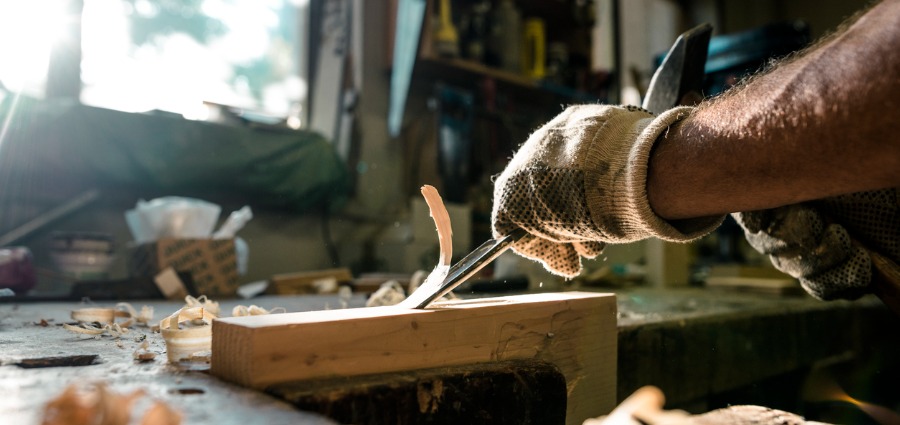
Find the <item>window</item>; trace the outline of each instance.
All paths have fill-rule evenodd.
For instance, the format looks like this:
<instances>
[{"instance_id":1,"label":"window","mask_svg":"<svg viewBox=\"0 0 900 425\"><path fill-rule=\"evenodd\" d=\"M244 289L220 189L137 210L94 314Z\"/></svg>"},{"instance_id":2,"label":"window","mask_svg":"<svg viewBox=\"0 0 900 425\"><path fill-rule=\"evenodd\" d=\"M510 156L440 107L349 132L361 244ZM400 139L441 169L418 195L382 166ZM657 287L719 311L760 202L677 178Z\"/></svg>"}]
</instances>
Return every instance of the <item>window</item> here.
<instances>
[{"instance_id":1,"label":"window","mask_svg":"<svg viewBox=\"0 0 900 425\"><path fill-rule=\"evenodd\" d=\"M157 109L194 117L203 112L203 101L243 108L280 117L291 115L298 116L306 97L304 17L308 1L300 0L84 0L81 12L81 101L85 104L133 112ZM6 60L0 65L0 80L9 90L39 97L43 95L52 46L64 35L57 31L67 19L78 19L78 12L67 14L67 1L3 2L0 6L0 52Z\"/></svg>"}]
</instances>

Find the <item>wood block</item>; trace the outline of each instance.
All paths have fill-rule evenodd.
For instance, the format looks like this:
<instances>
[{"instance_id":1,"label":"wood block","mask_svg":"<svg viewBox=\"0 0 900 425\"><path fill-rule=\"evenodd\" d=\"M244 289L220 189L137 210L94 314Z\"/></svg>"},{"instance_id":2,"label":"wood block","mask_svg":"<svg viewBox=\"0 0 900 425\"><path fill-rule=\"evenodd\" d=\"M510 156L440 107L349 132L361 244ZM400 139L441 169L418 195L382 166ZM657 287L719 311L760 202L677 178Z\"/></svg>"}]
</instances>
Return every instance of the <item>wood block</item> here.
<instances>
[{"instance_id":1,"label":"wood block","mask_svg":"<svg viewBox=\"0 0 900 425\"><path fill-rule=\"evenodd\" d=\"M710 288L723 289L779 295L788 295L803 294L804 292L796 279L771 267L758 267L733 264L719 264L711 267L705 281L705 285Z\"/></svg>"},{"instance_id":2,"label":"wood block","mask_svg":"<svg viewBox=\"0 0 900 425\"><path fill-rule=\"evenodd\" d=\"M719 276L715 277L708 277L705 282L706 286L710 288L725 289L741 291L764 293L781 295L800 294L804 293L797 281L789 277L783 278L767 278L735 276Z\"/></svg>"},{"instance_id":3,"label":"wood block","mask_svg":"<svg viewBox=\"0 0 900 425\"><path fill-rule=\"evenodd\" d=\"M313 271L279 274L271 277L269 281L269 286L266 292L270 294L284 295L297 294L310 294L323 293L319 285L330 282L333 284L334 289L326 292L337 292L337 288L338 284L350 283L353 278L349 269L343 268L337 268L335 269L329 269Z\"/></svg>"},{"instance_id":4,"label":"wood block","mask_svg":"<svg viewBox=\"0 0 900 425\"><path fill-rule=\"evenodd\" d=\"M616 303L614 294L565 292L533 294L486 299L442 302L427 310L402 309L394 306L217 319L213 324L212 362L211 373L223 379L254 388L262 389L278 384L303 381L515 360L538 360L556 365L565 377L568 394L567 405L567 424L580 424L583 420L608 413L615 406L617 349Z\"/></svg>"}]
</instances>

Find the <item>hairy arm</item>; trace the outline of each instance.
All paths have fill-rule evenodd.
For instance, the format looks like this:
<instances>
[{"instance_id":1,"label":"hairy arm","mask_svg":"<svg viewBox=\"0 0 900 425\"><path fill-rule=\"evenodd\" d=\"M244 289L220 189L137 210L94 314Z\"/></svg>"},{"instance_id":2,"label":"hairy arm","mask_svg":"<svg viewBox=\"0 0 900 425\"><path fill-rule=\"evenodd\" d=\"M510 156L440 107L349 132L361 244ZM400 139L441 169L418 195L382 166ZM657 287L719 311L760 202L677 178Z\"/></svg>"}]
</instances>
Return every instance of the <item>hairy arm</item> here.
<instances>
[{"instance_id":1,"label":"hairy arm","mask_svg":"<svg viewBox=\"0 0 900 425\"><path fill-rule=\"evenodd\" d=\"M672 220L764 209L842 194L900 186L900 53L900 0L888 0L873 7L848 27L809 50L715 99L700 105L692 116L679 123L658 140L650 159L647 188L650 205L659 216Z\"/></svg>"}]
</instances>

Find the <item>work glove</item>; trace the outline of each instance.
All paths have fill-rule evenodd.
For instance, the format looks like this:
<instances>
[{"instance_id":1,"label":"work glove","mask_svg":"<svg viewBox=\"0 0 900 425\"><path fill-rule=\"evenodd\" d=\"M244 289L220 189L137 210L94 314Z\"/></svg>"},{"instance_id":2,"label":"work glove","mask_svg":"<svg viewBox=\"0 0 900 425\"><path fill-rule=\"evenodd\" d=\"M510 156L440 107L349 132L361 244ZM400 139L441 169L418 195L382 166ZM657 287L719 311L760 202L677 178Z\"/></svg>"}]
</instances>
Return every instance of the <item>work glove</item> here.
<instances>
[{"instance_id":1,"label":"work glove","mask_svg":"<svg viewBox=\"0 0 900 425\"><path fill-rule=\"evenodd\" d=\"M805 290L820 300L855 299L871 291L872 264L868 250L873 249L896 262L900 256L900 204L896 188L876 191L854 193L801 204L790 205L768 210L731 214L743 228L748 241L757 251L768 255L776 268L798 279Z\"/></svg>"},{"instance_id":2,"label":"work glove","mask_svg":"<svg viewBox=\"0 0 900 425\"><path fill-rule=\"evenodd\" d=\"M493 237L499 238L521 227L529 233L511 246L518 254L541 262L550 272L570 278L576 276L582 270L581 257L592 258L600 254L606 243L624 243L654 237L670 241L686 242L707 234L720 224L724 216L679 221L675 224L666 221L656 215L649 206L646 190L647 171L650 152L656 139L673 124L689 115L692 108L680 107L665 112L657 117L642 108L592 104L571 106L533 133L515 155L495 182L492 216Z\"/></svg>"}]
</instances>

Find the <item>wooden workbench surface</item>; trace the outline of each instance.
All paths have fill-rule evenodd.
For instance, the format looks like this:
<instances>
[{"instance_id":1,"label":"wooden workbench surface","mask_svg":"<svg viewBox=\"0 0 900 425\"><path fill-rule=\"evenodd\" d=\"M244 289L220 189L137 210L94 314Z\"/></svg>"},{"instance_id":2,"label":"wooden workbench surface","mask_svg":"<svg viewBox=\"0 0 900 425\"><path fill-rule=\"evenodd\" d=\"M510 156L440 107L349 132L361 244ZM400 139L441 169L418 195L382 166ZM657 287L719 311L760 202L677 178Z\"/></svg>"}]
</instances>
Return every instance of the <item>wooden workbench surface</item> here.
<instances>
[{"instance_id":1,"label":"wooden workbench surface","mask_svg":"<svg viewBox=\"0 0 900 425\"><path fill-rule=\"evenodd\" d=\"M807 297L778 297L692 289L676 290L637 289L619 292L619 398L626 396L637 386L651 384L661 386L672 402L687 402L817 361L858 352L875 330L871 324L883 319L886 312L876 298L852 302L820 302ZM106 381L114 392L126 393L141 388L151 399L162 400L181 412L189 424L307 424L330 423L327 419L297 409L266 394L225 383L203 372L180 370L166 364L162 337L144 328L135 328L118 342L108 335L98 339L73 334L59 325L70 321L70 310L88 306L75 303L0 304L0 416L4 423L38 424L43 405L73 382ZM340 306L335 296L309 296L301 297L265 297L249 301L222 301L223 316L229 316L233 305L251 303L266 308L282 306L288 311L307 311ZM90 366L23 369L12 364L27 358L91 354L99 355L100 363ZM150 350L159 353L154 362L138 364L131 357L143 336L150 341ZM145 304L154 306L156 321L180 308L180 303L155 301L151 303L131 302L138 309ZM364 299L357 295L349 302L351 307L363 306ZM757 362L751 367L733 368L736 361ZM112 307L115 303L97 303L97 306ZM50 326L39 326L42 319Z\"/></svg>"},{"instance_id":2,"label":"wooden workbench surface","mask_svg":"<svg viewBox=\"0 0 900 425\"><path fill-rule=\"evenodd\" d=\"M160 334L151 332L146 328L134 327L121 339L104 336L98 339L72 333L60 325L71 321L70 310L91 306L113 307L115 302L86 305L77 303L0 304L0 398L0 424L39 424L44 404L61 393L68 384L101 381L108 383L113 391L124 394L139 389L145 390L149 399L161 400L182 413L185 424L251 424L255 423L278 424L329 424L333 422L314 414L299 411L286 403L260 392L228 384L202 371L185 371L167 364L164 343ZM310 296L290 298L271 297L251 301L264 308L283 307L291 311L313 310L338 307L339 303L335 296ZM75 355L99 355L99 363L90 366L23 369L13 364L23 359ZM154 306L156 322L181 307L178 302L132 302L138 310L143 305ZM159 353L153 362L137 363L131 357L143 337L150 341L150 351ZM229 316L233 306L248 302L226 301L221 303L223 315ZM357 297L350 301L356 306L362 306L364 299ZM40 326L41 320L45 320L49 326Z\"/></svg>"}]
</instances>

